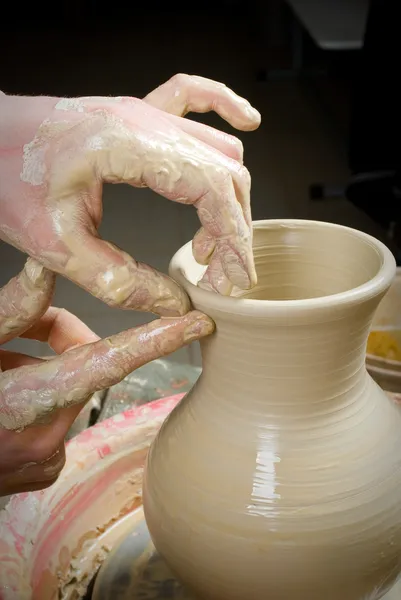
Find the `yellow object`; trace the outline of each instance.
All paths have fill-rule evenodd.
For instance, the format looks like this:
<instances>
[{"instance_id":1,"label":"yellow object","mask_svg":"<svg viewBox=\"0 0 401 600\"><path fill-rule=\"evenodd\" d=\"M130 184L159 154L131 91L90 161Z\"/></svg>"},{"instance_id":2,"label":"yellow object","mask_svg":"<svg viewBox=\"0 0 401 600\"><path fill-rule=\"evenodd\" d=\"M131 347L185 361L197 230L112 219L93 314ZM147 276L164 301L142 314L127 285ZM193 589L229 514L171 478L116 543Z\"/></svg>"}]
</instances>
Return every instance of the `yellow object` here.
<instances>
[{"instance_id":1,"label":"yellow object","mask_svg":"<svg viewBox=\"0 0 401 600\"><path fill-rule=\"evenodd\" d=\"M392 360L401 361L401 345L396 338L401 336L401 332L376 331L372 331L369 336L368 340L367 349L368 354L372 354L384 358Z\"/></svg>"}]
</instances>

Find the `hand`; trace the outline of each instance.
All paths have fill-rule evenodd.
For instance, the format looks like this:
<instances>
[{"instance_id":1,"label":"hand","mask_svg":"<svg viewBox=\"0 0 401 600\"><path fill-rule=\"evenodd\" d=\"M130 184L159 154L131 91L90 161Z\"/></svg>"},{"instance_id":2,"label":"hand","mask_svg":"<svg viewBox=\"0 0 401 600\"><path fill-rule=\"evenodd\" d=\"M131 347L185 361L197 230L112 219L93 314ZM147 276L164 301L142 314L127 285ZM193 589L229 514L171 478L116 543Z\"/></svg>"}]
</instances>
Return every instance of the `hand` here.
<instances>
[{"instance_id":1,"label":"hand","mask_svg":"<svg viewBox=\"0 0 401 600\"><path fill-rule=\"evenodd\" d=\"M28 259L23 271L0 291L0 345L16 336L47 342L59 356L50 360L44 360L0 349L1 374L0 380L0 496L45 488L54 483L65 463L64 438L81 409L95 391L114 385L138 367L212 332L213 324L209 318L194 310L183 317L156 320L148 324L101 340L78 319L63 309L52 308L46 309L53 292L55 276L32 259Z\"/></svg>"},{"instance_id":2,"label":"hand","mask_svg":"<svg viewBox=\"0 0 401 600\"><path fill-rule=\"evenodd\" d=\"M242 163L242 145L238 139L206 126L180 117L190 111L205 112L213 109L238 129L251 130L259 127L260 115L250 104L223 85L203 78L178 75L142 100L131 98L91 98L65 99L39 97L31 98L0 96L0 130L1 136L0 171L0 237L33 257L47 268L65 276L110 305L153 312L165 316L185 314L189 307L188 299L176 283L147 265L139 263L115 246L99 238L98 231L102 216L102 182L127 183L137 187L147 186L169 199L195 206L203 227L195 237L193 245L195 257L200 263L209 265L203 282L222 294L229 294L234 284L246 290L256 283L252 246L249 173Z\"/></svg>"}]
</instances>

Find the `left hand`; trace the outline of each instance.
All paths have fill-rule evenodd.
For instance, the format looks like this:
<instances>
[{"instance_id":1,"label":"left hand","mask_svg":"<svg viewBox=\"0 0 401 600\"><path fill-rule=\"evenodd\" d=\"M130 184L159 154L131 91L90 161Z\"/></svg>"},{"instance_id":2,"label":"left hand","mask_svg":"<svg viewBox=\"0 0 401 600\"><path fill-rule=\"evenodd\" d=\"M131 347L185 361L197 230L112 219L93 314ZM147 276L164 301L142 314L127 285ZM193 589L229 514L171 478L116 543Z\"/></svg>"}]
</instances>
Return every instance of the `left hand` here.
<instances>
[{"instance_id":1,"label":"left hand","mask_svg":"<svg viewBox=\"0 0 401 600\"><path fill-rule=\"evenodd\" d=\"M58 355L55 359L45 360L0 349L0 496L46 488L55 482L65 463L64 438L81 409L95 391L115 385L134 370L144 364L174 351L187 344L213 332L213 323L209 318L194 310L181 317L156 320L144 325L101 340L76 317L63 309L47 308L52 295L55 276L32 259L28 259L23 271L0 291L0 344L16 336L47 342Z\"/></svg>"}]
</instances>

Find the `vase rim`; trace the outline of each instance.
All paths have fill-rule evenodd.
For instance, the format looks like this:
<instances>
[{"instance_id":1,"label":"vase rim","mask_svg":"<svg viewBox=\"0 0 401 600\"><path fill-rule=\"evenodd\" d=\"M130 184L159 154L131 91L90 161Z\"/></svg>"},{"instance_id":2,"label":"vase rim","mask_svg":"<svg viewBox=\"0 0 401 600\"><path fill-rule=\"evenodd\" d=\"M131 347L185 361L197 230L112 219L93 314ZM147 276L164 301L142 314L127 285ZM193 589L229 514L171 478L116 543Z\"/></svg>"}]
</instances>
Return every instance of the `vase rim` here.
<instances>
[{"instance_id":1,"label":"vase rim","mask_svg":"<svg viewBox=\"0 0 401 600\"><path fill-rule=\"evenodd\" d=\"M235 314L250 315L254 317L268 315L272 310L276 313L285 312L289 309L297 309L297 312L307 312L318 309L329 309L343 305L352 306L384 294L391 284L396 274L396 261L391 251L380 241L367 233L342 225L320 221L297 219L272 219L253 221L253 229L276 229L284 227L290 229L321 229L342 231L351 235L360 240L368 243L375 249L380 258L381 264L375 275L367 281L358 286L348 290L337 293L317 297L285 300L256 299L231 296L224 296L196 285L188 278L186 273L206 269L197 263L192 252L192 241L188 242L175 253L170 262L169 275L181 285L195 304L201 304L205 309L209 307L222 312Z\"/></svg>"}]
</instances>

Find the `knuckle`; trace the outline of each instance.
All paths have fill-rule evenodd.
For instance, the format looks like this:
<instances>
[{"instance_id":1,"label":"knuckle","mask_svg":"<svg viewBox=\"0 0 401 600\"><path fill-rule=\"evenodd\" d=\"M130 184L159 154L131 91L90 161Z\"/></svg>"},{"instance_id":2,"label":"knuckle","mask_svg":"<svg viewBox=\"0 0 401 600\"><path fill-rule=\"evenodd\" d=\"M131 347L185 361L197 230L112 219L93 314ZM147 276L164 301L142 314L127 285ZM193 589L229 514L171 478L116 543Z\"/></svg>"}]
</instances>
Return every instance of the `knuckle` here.
<instances>
[{"instance_id":1,"label":"knuckle","mask_svg":"<svg viewBox=\"0 0 401 600\"><path fill-rule=\"evenodd\" d=\"M176 87L181 88L187 87L190 84L191 80L191 76L187 74L183 73L179 73L174 75L171 79L171 81Z\"/></svg>"}]
</instances>

